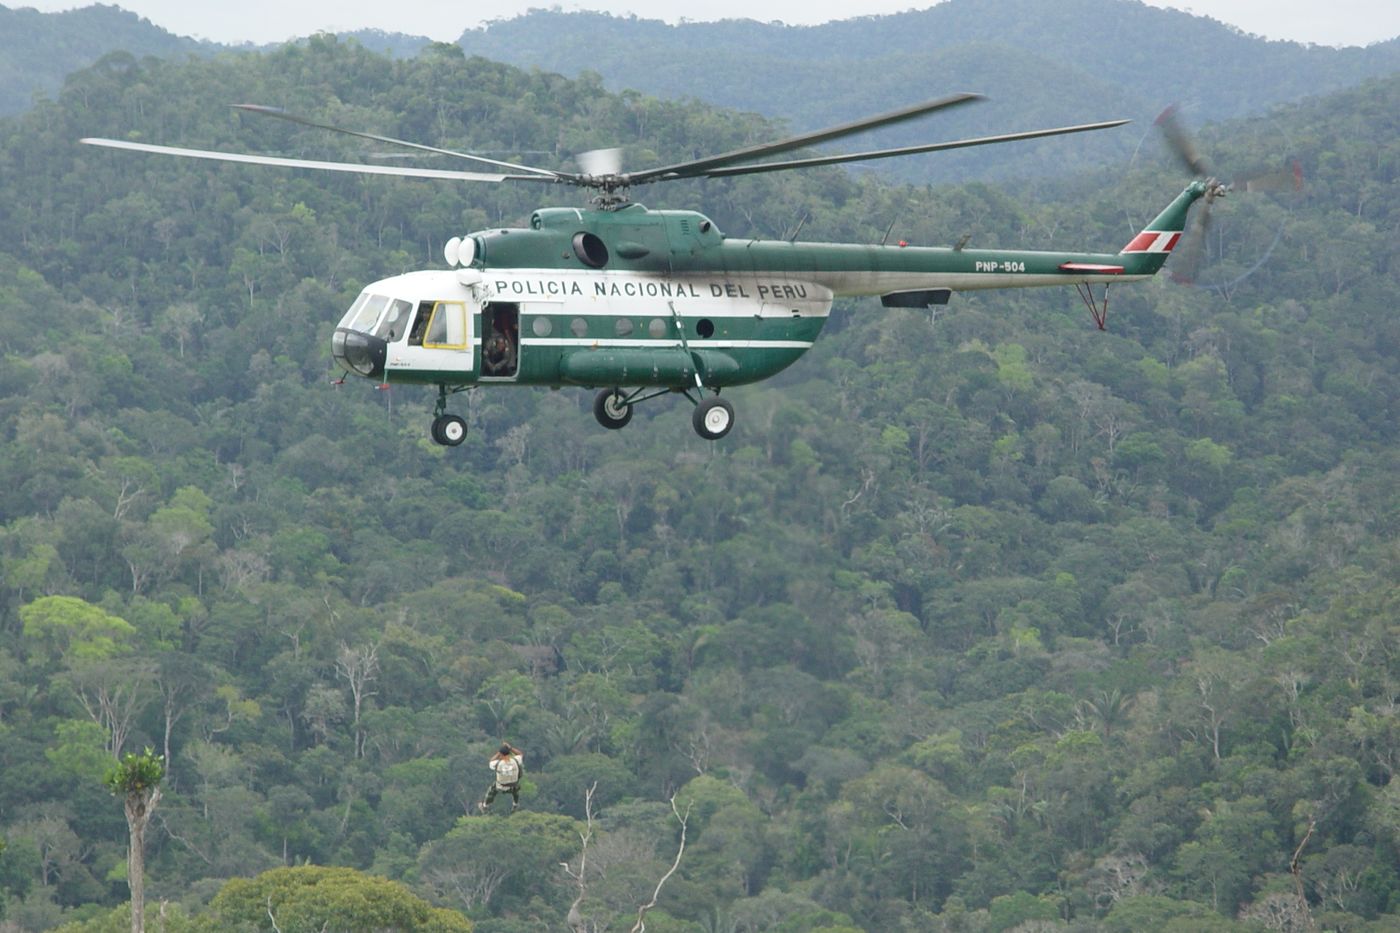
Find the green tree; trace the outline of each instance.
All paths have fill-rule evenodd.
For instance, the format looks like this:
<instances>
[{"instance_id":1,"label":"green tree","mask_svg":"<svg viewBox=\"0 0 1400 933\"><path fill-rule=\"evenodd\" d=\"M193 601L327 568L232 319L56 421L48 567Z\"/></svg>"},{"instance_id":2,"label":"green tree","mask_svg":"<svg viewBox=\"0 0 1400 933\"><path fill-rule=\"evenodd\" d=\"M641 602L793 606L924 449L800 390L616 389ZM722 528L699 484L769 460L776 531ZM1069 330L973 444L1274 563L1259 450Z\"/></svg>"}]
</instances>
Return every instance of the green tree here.
<instances>
[{"instance_id":1,"label":"green tree","mask_svg":"<svg viewBox=\"0 0 1400 933\"><path fill-rule=\"evenodd\" d=\"M128 650L129 642L137 630L129 623L78 597L66 596L45 596L20 608L23 633L34 651L52 662L61 658L88 659L95 660L109 658Z\"/></svg>"},{"instance_id":2,"label":"green tree","mask_svg":"<svg viewBox=\"0 0 1400 933\"><path fill-rule=\"evenodd\" d=\"M563 894L555 880L560 878L559 865L577 853L581 825L568 817L523 811L504 817L464 817L444 837L424 847L419 857L418 871L421 882L439 900L469 911L499 906L500 902L521 905L535 896L559 906ZM510 854L505 858L489 855L502 852Z\"/></svg>"},{"instance_id":3,"label":"green tree","mask_svg":"<svg viewBox=\"0 0 1400 933\"><path fill-rule=\"evenodd\" d=\"M375 933L391 930L407 933L471 933L472 923L456 911L433 907L397 882L371 876L353 869L311 866L272 869L253 878L236 878L228 881L210 903L210 914L220 928L301 933L335 929L353 933Z\"/></svg>"}]
</instances>

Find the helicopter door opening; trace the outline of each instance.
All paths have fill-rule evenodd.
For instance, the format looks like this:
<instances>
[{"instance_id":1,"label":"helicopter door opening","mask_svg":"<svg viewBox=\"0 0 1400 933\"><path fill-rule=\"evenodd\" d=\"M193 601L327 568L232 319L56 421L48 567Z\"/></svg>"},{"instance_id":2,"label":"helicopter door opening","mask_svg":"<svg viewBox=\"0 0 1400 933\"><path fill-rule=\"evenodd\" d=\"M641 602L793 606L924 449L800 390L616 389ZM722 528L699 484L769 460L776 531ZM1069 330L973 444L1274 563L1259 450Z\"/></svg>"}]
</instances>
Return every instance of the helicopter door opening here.
<instances>
[{"instance_id":1,"label":"helicopter door opening","mask_svg":"<svg viewBox=\"0 0 1400 933\"><path fill-rule=\"evenodd\" d=\"M519 305L515 303L500 303L493 302L485 304L482 311L482 377L509 379L517 376L519 362Z\"/></svg>"}]
</instances>

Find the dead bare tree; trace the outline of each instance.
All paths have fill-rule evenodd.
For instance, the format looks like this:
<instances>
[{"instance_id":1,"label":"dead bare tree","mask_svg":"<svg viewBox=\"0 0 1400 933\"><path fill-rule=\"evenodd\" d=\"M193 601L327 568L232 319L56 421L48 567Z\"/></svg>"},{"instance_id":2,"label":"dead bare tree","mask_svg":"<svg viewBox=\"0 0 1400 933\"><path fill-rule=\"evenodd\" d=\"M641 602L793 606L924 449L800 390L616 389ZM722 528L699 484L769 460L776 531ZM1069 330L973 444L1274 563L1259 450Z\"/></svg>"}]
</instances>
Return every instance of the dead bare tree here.
<instances>
[{"instance_id":1,"label":"dead bare tree","mask_svg":"<svg viewBox=\"0 0 1400 933\"><path fill-rule=\"evenodd\" d=\"M677 807L674 796L669 801L673 812L680 825L681 831L677 851L673 862L669 870L659 880L649 902L639 907L636 922L629 933L645 933L646 927L644 917L647 912L657 906L658 900L662 889L665 884L679 868L685 850L687 826L690 809L689 803L683 815Z\"/></svg>"},{"instance_id":2,"label":"dead bare tree","mask_svg":"<svg viewBox=\"0 0 1400 933\"><path fill-rule=\"evenodd\" d=\"M352 647L342 641L335 663L337 673L347 681L351 690L353 705L353 724L355 755L356 759L363 758L365 749L365 735L361 726L361 717L365 700L377 694L368 687L379 672L379 643L373 643Z\"/></svg>"},{"instance_id":3,"label":"dead bare tree","mask_svg":"<svg viewBox=\"0 0 1400 933\"><path fill-rule=\"evenodd\" d=\"M581 906L587 895L587 887L586 876L588 848L592 838L593 826L593 816L592 803L597 784L595 780L585 793L585 810L586 826L584 831L580 833L581 843L578 872L573 871L567 862L561 863L563 870L574 882L578 892L571 904L566 917L566 922L573 933L587 933L586 925L581 913Z\"/></svg>"},{"instance_id":4,"label":"dead bare tree","mask_svg":"<svg viewBox=\"0 0 1400 933\"><path fill-rule=\"evenodd\" d=\"M1296 900L1295 905L1301 909L1303 928L1307 930L1315 929L1315 923L1307 899L1301 872L1300 861L1304 850L1315 830L1317 819L1309 813L1307 830L1294 853L1290 862L1290 873L1293 875L1296 887Z\"/></svg>"},{"instance_id":5,"label":"dead bare tree","mask_svg":"<svg viewBox=\"0 0 1400 933\"><path fill-rule=\"evenodd\" d=\"M66 677L71 691L89 718L103 729L107 736L106 749L115 759L121 759L125 741L153 696L154 668L148 660L104 659L80 664Z\"/></svg>"},{"instance_id":6,"label":"dead bare tree","mask_svg":"<svg viewBox=\"0 0 1400 933\"><path fill-rule=\"evenodd\" d=\"M584 916L583 905L588 895L588 857L593 838L594 816L593 801L597 785L596 781L585 791L585 827L580 833L581 847L577 870L567 862L559 864L578 891L566 914L566 923L570 933L599 933L610 925ZM656 907L663 887L679 868L685 851L690 805L681 814L673 796L669 801L672 811L680 825L681 832L678 846L673 862L657 883L649 901L638 908L636 920L629 933L646 933L645 914ZM604 851L603 862L605 866L608 860ZM601 871L606 872L606 866Z\"/></svg>"}]
</instances>

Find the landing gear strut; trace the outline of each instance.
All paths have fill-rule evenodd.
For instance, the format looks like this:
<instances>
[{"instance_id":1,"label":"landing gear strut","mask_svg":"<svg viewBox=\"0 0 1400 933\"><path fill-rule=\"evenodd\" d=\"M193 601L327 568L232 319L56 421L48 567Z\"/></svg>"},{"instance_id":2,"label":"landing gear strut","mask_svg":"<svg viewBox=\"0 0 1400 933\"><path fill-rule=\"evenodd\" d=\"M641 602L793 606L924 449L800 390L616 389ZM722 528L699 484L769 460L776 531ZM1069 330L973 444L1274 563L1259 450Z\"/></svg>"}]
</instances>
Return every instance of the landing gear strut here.
<instances>
[{"instance_id":1,"label":"landing gear strut","mask_svg":"<svg viewBox=\"0 0 1400 933\"><path fill-rule=\"evenodd\" d=\"M593 405L593 412L598 423L605 428L612 430L620 429L629 423L633 414L632 403L620 388L601 390L596 394Z\"/></svg>"},{"instance_id":2,"label":"landing gear strut","mask_svg":"<svg viewBox=\"0 0 1400 933\"><path fill-rule=\"evenodd\" d=\"M734 424L735 414L733 406L726 400L716 395L698 402L692 413L692 423L695 430L701 437L712 441L721 439L728 433Z\"/></svg>"},{"instance_id":3,"label":"landing gear strut","mask_svg":"<svg viewBox=\"0 0 1400 933\"><path fill-rule=\"evenodd\" d=\"M442 414L435 417L431 424L430 432L433 439L438 444L446 446L457 446L464 442L468 432L466 421L458 416L450 414Z\"/></svg>"},{"instance_id":4,"label":"landing gear strut","mask_svg":"<svg viewBox=\"0 0 1400 933\"><path fill-rule=\"evenodd\" d=\"M449 390L447 386L440 384L433 420L430 427L430 435L437 444L452 447L458 446L465 441L468 431L467 423L462 417L445 412ZM451 394L463 390L460 388L453 388Z\"/></svg>"},{"instance_id":5,"label":"landing gear strut","mask_svg":"<svg viewBox=\"0 0 1400 933\"><path fill-rule=\"evenodd\" d=\"M719 440L728 434L736 420L733 405L718 396L718 392L707 398L703 397L703 389L662 388L653 390L639 389L630 392L619 387L601 389L594 397L593 410L595 418L602 427L616 431L629 423L636 405L664 394L683 393L695 406L692 415L692 425L699 436L707 440Z\"/></svg>"}]
</instances>

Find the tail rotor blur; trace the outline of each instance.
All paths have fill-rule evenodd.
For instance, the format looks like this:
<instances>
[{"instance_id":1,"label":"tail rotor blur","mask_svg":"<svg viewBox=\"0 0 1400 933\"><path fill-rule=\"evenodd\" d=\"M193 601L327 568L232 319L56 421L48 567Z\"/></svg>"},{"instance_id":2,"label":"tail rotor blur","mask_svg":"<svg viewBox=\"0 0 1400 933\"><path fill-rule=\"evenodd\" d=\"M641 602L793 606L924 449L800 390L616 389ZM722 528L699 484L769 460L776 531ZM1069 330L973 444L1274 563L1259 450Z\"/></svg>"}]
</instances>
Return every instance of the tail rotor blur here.
<instances>
[{"instance_id":1,"label":"tail rotor blur","mask_svg":"<svg viewBox=\"0 0 1400 933\"><path fill-rule=\"evenodd\" d=\"M1170 276L1173 281L1188 285L1199 285L1199 274L1205 261L1212 225L1215 202L1233 192L1272 192L1301 191L1303 183L1301 165L1293 159L1287 168L1258 168L1226 180L1217 176L1212 162L1203 152L1194 134L1186 126L1181 117L1179 107L1173 103L1154 120L1170 149L1187 171L1208 184L1207 193L1196 206L1184 236L1182 245L1173 260ZM1253 265L1245 274L1250 274L1262 264L1262 260ZM1278 241L1277 236L1269 252Z\"/></svg>"}]
</instances>

